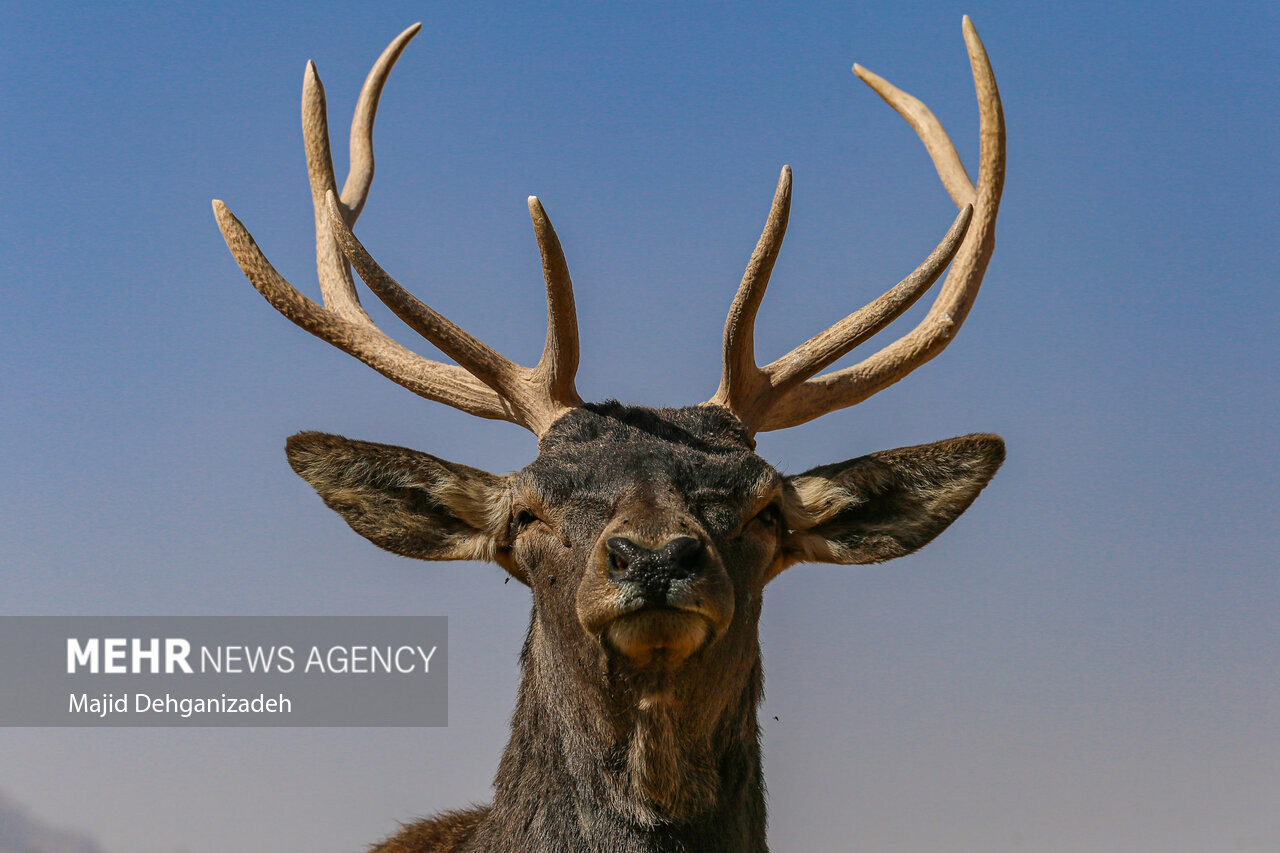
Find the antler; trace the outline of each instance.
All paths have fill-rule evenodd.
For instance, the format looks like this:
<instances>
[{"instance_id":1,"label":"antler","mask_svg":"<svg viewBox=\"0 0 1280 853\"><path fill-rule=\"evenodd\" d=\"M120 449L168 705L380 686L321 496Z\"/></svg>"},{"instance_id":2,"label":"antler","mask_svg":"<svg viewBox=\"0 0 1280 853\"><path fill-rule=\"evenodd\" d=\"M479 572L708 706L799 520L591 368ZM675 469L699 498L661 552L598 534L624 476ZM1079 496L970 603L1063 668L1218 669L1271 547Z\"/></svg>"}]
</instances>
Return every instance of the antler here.
<instances>
[{"instance_id":1,"label":"antler","mask_svg":"<svg viewBox=\"0 0 1280 853\"><path fill-rule=\"evenodd\" d=\"M728 407L751 432L783 429L857 403L891 385L941 352L960 328L975 299L994 246L994 230L1005 173L1005 131L1000 97L987 55L970 18L963 17L963 30L974 79L980 115L979 175L976 190L941 124L923 103L855 64L854 72L907 120L922 140L949 194L961 210L939 246L916 270L885 294L763 368L756 366L753 341L754 320L785 233L791 197L791 172L784 166L763 233L753 253L726 321L722 381L709 403ZM901 315L933 284L948 264L952 266L928 314L913 331L855 365L811 378Z\"/></svg>"},{"instance_id":2,"label":"antler","mask_svg":"<svg viewBox=\"0 0 1280 853\"><path fill-rule=\"evenodd\" d=\"M230 251L250 282L278 311L302 328L352 355L412 392L481 417L506 420L524 426L540 436L562 413L582 404L573 383L578 363L578 335L571 279L558 238L537 198L529 197L529 208L542 260L548 303L548 333L539 364L529 369L510 361L408 293L380 268L350 231L367 200L374 170L372 131L381 92L393 65L422 25L414 24L392 41L372 67L360 94L351 127L349 173L339 198L331 157L324 91L313 63L308 63L304 78L302 105L303 132L315 214L317 270L324 305L319 305L301 293L273 268L243 224L218 200L213 201L214 214ZM403 347L376 326L360 304L348 264L353 264L371 290L406 323L461 366L430 360Z\"/></svg>"}]
</instances>

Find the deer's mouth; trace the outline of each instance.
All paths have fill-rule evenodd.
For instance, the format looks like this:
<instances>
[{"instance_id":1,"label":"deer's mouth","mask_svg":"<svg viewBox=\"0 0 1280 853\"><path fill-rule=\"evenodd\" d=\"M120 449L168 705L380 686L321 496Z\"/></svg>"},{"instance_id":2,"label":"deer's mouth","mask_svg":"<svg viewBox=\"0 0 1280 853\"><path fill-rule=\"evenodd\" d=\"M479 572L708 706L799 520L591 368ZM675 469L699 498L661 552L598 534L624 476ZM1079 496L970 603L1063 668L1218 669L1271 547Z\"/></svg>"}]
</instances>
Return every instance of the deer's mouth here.
<instances>
[{"instance_id":1,"label":"deer's mouth","mask_svg":"<svg viewBox=\"0 0 1280 853\"><path fill-rule=\"evenodd\" d=\"M698 611L665 605L646 605L617 616L606 625L602 637L606 645L625 655L633 664L643 667L675 668L710 642L714 635L714 628L707 616Z\"/></svg>"},{"instance_id":2,"label":"deer's mouth","mask_svg":"<svg viewBox=\"0 0 1280 853\"><path fill-rule=\"evenodd\" d=\"M635 537L627 538L613 530L601 537L593 566L577 590L577 613L583 628L609 651L637 668L672 670L717 640L731 625L735 609L735 588L715 553L705 545L705 537L675 536L660 547L648 548Z\"/></svg>"}]
</instances>

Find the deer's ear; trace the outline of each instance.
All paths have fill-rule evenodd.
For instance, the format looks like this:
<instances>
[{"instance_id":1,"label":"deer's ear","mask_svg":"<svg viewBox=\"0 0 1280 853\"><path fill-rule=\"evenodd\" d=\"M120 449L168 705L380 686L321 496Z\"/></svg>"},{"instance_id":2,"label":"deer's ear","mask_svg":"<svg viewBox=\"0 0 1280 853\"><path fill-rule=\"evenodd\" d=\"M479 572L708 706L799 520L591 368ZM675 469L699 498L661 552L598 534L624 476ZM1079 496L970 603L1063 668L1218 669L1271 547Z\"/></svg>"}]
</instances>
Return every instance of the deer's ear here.
<instances>
[{"instance_id":1,"label":"deer's ear","mask_svg":"<svg viewBox=\"0 0 1280 853\"><path fill-rule=\"evenodd\" d=\"M778 570L797 562L859 564L880 562L911 553L936 537L970 505L1004 461L1004 443L998 436L977 434L919 446L894 449L819 468L787 478L785 513L790 530L784 544L784 557Z\"/></svg>"},{"instance_id":2,"label":"deer's ear","mask_svg":"<svg viewBox=\"0 0 1280 853\"><path fill-rule=\"evenodd\" d=\"M382 548L404 556L432 560L469 559L495 561L500 531L505 529L510 498L506 478L404 448L354 440L317 432L303 432L288 438L286 451L291 467L314 487L327 506L340 513L355 531Z\"/></svg>"}]
</instances>

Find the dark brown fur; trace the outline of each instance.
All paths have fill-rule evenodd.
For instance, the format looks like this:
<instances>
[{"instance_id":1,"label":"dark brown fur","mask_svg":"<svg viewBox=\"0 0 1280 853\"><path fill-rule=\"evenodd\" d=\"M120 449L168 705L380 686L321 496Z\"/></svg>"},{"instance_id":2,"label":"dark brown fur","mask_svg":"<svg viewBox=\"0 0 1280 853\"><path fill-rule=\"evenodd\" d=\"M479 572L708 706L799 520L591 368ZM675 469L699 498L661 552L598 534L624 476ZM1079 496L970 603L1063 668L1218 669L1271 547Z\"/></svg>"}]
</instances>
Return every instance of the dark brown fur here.
<instances>
[{"instance_id":1,"label":"dark brown fur","mask_svg":"<svg viewBox=\"0 0 1280 853\"><path fill-rule=\"evenodd\" d=\"M467 840L490 810L486 807L465 811L449 811L404 827L397 835L371 848L369 853L421 853L425 851L451 851L459 849L459 845Z\"/></svg>"},{"instance_id":2,"label":"dark brown fur","mask_svg":"<svg viewBox=\"0 0 1280 853\"><path fill-rule=\"evenodd\" d=\"M754 452L752 440L735 417L716 405L657 410L607 403L584 406L561 417L541 439L539 458L515 475L496 476L414 451L302 432L288 441L289 462L361 535L394 552L427 559L492 559L532 589L533 614L521 658L523 680L490 807L423 820L374 849L380 853L427 853L431 851L570 851L582 853L760 853L768 849L756 710L764 688L757 629L765 583L797 561L868 563L898 557L925 545L969 506L1003 461L1003 443L995 436L977 435L879 453L785 478ZM678 537L695 538L703 549L693 576L667 581L660 602L641 600L607 543L617 536L652 550Z\"/></svg>"}]
</instances>

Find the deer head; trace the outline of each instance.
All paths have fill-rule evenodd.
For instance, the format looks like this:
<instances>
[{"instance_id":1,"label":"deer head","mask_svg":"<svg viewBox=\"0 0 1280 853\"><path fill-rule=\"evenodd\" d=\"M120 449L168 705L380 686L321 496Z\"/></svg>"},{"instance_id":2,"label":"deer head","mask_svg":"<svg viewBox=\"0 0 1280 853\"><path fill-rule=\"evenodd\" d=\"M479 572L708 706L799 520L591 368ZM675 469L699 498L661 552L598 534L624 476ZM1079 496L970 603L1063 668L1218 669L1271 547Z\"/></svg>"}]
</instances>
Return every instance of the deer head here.
<instances>
[{"instance_id":1,"label":"deer head","mask_svg":"<svg viewBox=\"0 0 1280 853\"><path fill-rule=\"evenodd\" d=\"M715 839L693 849L753 849L724 839L764 837L755 710L762 686L757 631L764 585L797 562L873 563L910 553L933 539L970 505L1003 461L1003 442L994 435L975 435L892 450L785 476L754 452L754 434L799 424L872 396L938 354L951 340L971 308L991 254L1004 173L1004 127L998 92L983 46L967 17L964 28L982 118L978 181L972 185L946 133L924 104L856 65L853 70L909 122L923 140L959 212L934 252L888 292L767 366L757 366L753 349L753 323L787 226L792 172L784 166L767 220L727 317L720 387L707 402L673 410L582 402L574 386L579 351L572 284L560 243L537 197L528 201L546 284L549 326L543 356L533 368L515 364L415 298L377 264L351 230L365 202L373 174L372 125L383 83L417 25L400 34L373 66L360 97L351 132L351 171L339 195L331 162L324 94L314 66L308 63L303 88L303 131L316 220L317 266L323 306L302 295L273 268L242 224L217 200L213 208L227 245L253 286L287 318L416 393L473 414L518 423L539 436L539 456L517 474L495 475L416 451L307 431L288 439L288 462L359 533L386 550L420 559L493 561L533 590L533 614L523 659L525 681L498 783L498 800L474 831L513 846L518 814L546 813L546 799L570 798L573 813L590 817L539 838L564 840L563 833L670 831L672 826L715 826ZM397 316L457 363L441 364L406 350L377 328L360 305L350 267ZM914 330L851 367L822 371L900 316L949 268L932 308ZM530 781L530 768L564 777L560 788Z\"/></svg>"}]
</instances>

